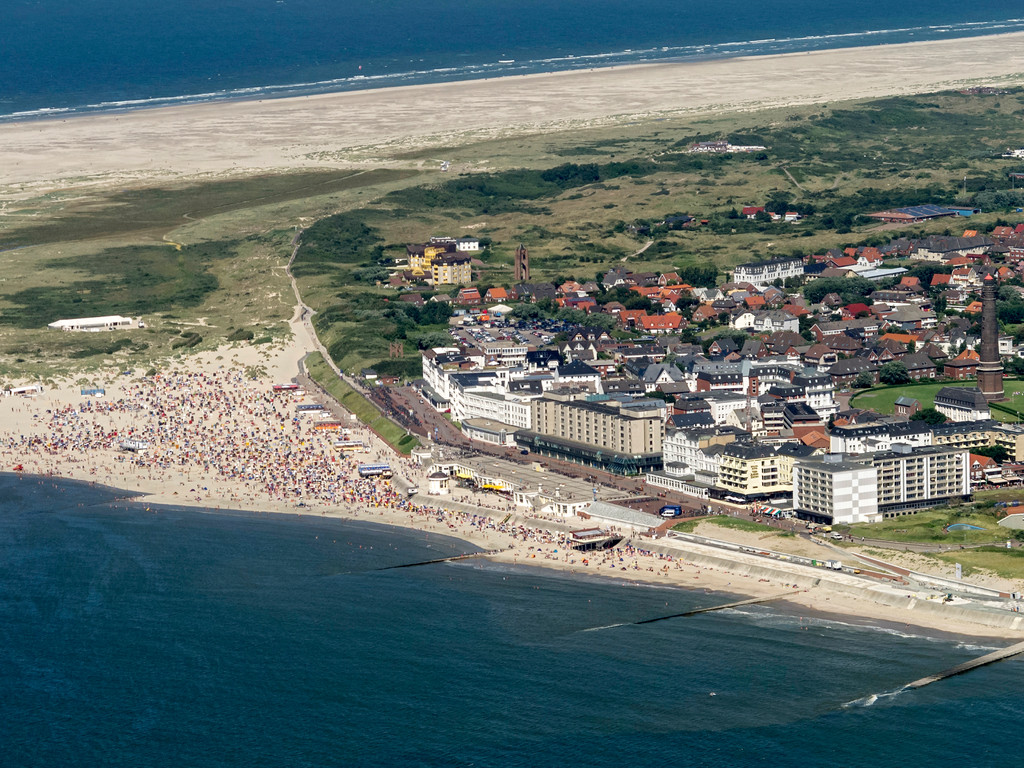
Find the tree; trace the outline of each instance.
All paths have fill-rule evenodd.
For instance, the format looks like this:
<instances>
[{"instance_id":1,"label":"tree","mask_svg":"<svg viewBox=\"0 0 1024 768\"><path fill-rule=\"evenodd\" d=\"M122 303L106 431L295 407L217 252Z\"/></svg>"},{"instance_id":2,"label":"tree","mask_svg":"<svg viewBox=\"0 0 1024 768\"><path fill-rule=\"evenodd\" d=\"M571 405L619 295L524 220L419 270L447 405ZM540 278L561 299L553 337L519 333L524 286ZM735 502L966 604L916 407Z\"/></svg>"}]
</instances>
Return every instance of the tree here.
<instances>
[{"instance_id":1,"label":"tree","mask_svg":"<svg viewBox=\"0 0 1024 768\"><path fill-rule=\"evenodd\" d=\"M853 384L854 388L862 389L872 387L875 382L873 374L868 371L862 371L855 377Z\"/></svg>"},{"instance_id":2,"label":"tree","mask_svg":"<svg viewBox=\"0 0 1024 768\"><path fill-rule=\"evenodd\" d=\"M696 287L713 287L717 284L718 272L718 268L712 264L704 265L688 265L678 268L678 273L682 282Z\"/></svg>"},{"instance_id":3,"label":"tree","mask_svg":"<svg viewBox=\"0 0 1024 768\"><path fill-rule=\"evenodd\" d=\"M907 384L911 380L905 364L899 361L893 361L883 365L879 371L879 380L883 383L893 385Z\"/></svg>"},{"instance_id":4,"label":"tree","mask_svg":"<svg viewBox=\"0 0 1024 768\"><path fill-rule=\"evenodd\" d=\"M1012 358L1006 359L1004 363L1006 374L1013 376L1024 376L1024 359L1013 357Z\"/></svg>"},{"instance_id":5,"label":"tree","mask_svg":"<svg viewBox=\"0 0 1024 768\"><path fill-rule=\"evenodd\" d=\"M909 418L913 421L924 421L930 425L944 424L947 420L946 416L933 407L922 409Z\"/></svg>"},{"instance_id":6,"label":"tree","mask_svg":"<svg viewBox=\"0 0 1024 768\"><path fill-rule=\"evenodd\" d=\"M818 278L804 287L804 295L807 300L813 303L819 303L829 293L838 293L846 303L858 302L868 304L872 303L869 294L875 290L876 286L869 279L858 277L851 278Z\"/></svg>"},{"instance_id":7,"label":"tree","mask_svg":"<svg viewBox=\"0 0 1024 768\"><path fill-rule=\"evenodd\" d=\"M449 334L441 332L431 332L418 337L415 341L419 349L428 349L440 347L452 346L452 338Z\"/></svg>"},{"instance_id":8,"label":"tree","mask_svg":"<svg viewBox=\"0 0 1024 768\"><path fill-rule=\"evenodd\" d=\"M977 455L985 456L994 459L997 463L1001 464L1011 459L1011 457L1007 448L1001 445L995 445L993 446L986 446L974 448L971 452Z\"/></svg>"},{"instance_id":9,"label":"tree","mask_svg":"<svg viewBox=\"0 0 1024 768\"><path fill-rule=\"evenodd\" d=\"M544 314L539 306L532 304L517 304L509 314L512 318L527 320L536 320L542 318Z\"/></svg>"}]
</instances>

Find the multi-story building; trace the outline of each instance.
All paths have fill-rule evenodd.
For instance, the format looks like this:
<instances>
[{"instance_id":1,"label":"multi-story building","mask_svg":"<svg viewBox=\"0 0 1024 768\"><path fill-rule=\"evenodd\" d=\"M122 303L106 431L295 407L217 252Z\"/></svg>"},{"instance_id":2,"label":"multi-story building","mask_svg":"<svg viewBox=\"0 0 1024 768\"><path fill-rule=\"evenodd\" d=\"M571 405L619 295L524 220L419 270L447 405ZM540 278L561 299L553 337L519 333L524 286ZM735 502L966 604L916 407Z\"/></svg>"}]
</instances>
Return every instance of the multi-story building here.
<instances>
[{"instance_id":1,"label":"multi-story building","mask_svg":"<svg viewBox=\"0 0 1024 768\"><path fill-rule=\"evenodd\" d=\"M944 387L934 396L934 407L951 421L959 422L987 420L991 418L990 408L986 397L979 389L960 387Z\"/></svg>"},{"instance_id":2,"label":"multi-story building","mask_svg":"<svg viewBox=\"0 0 1024 768\"><path fill-rule=\"evenodd\" d=\"M764 499L770 496L787 495L792 491L792 474L785 471L786 460L779 457L774 449L766 445L733 443L722 448L717 487L726 500L749 501Z\"/></svg>"},{"instance_id":3,"label":"multi-story building","mask_svg":"<svg viewBox=\"0 0 1024 768\"><path fill-rule=\"evenodd\" d=\"M834 396L834 386L830 375L814 371L808 370L803 373L794 376L792 381L793 385L803 388L805 402L824 419L828 418L838 412L839 408Z\"/></svg>"},{"instance_id":4,"label":"multi-story building","mask_svg":"<svg viewBox=\"0 0 1024 768\"><path fill-rule=\"evenodd\" d=\"M870 460L878 475L878 507L884 518L913 513L918 510L959 499L966 500L971 496L969 454L966 450L938 446L915 448L908 445L895 444L892 450L870 454Z\"/></svg>"},{"instance_id":5,"label":"multi-story building","mask_svg":"<svg viewBox=\"0 0 1024 768\"><path fill-rule=\"evenodd\" d=\"M487 419L507 425L513 429L530 429L532 425L532 411L529 403L540 395L526 396L490 391L471 391L462 393L451 409L452 418L460 422L469 419L478 418Z\"/></svg>"},{"instance_id":6,"label":"multi-story building","mask_svg":"<svg viewBox=\"0 0 1024 768\"><path fill-rule=\"evenodd\" d=\"M768 286L778 280L784 281L788 278L802 276L804 268L802 258L784 258L765 261L748 263L739 265L735 268L733 281L738 283L747 282L761 288Z\"/></svg>"},{"instance_id":7,"label":"multi-story building","mask_svg":"<svg viewBox=\"0 0 1024 768\"><path fill-rule=\"evenodd\" d=\"M715 485L718 478L723 448L736 441L750 442L751 434L735 427L720 426L672 430L667 432L663 445L664 470L649 472L646 477L646 482L652 485L677 491L701 498L709 498L711 487Z\"/></svg>"},{"instance_id":8,"label":"multi-story building","mask_svg":"<svg viewBox=\"0 0 1024 768\"><path fill-rule=\"evenodd\" d=\"M659 400L612 399L606 396L594 396L578 390L559 389L551 391L531 402L533 428L515 433L517 443L536 452L622 474L632 474L661 467L666 414L666 404Z\"/></svg>"},{"instance_id":9,"label":"multi-story building","mask_svg":"<svg viewBox=\"0 0 1024 768\"><path fill-rule=\"evenodd\" d=\"M817 459L796 461L793 472L794 507L799 518L830 523L846 523L875 522L883 518L912 514L921 509L971 498L969 452L938 446L915 447L896 443L891 451L882 451L857 457L836 453Z\"/></svg>"},{"instance_id":10,"label":"multi-story building","mask_svg":"<svg viewBox=\"0 0 1024 768\"><path fill-rule=\"evenodd\" d=\"M522 366L526 364L529 347L524 344L517 344L506 341L485 342L482 346L488 365L511 366L511 367Z\"/></svg>"},{"instance_id":11,"label":"multi-story building","mask_svg":"<svg viewBox=\"0 0 1024 768\"><path fill-rule=\"evenodd\" d=\"M830 449L831 453L850 454L859 454L890 450L895 443L908 444L917 447L932 445L934 441L932 429L924 421L894 422L888 422L835 426L830 430Z\"/></svg>"},{"instance_id":12,"label":"multi-story building","mask_svg":"<svg viewBox=\"0 0 1024 768\"><path fill-rule=\"evenodd\" d=\"M471 257L464 254L448 254L432 260L430 267L431 275L434 286L443 285L464 285L472 282L471 265Z\"/></svg>"},{"instance_id":13,"label":"multi-story building","mask_svg":"<svg viewBox=\"0 0 1024 768\"><path fill-rule=\"evenodd\" d=\"M845 454L837 453L795 462L793 470L793 505L799 517L819 522L852 524L879 522L883 518L878 508L878 478L876 468L863 461L850 461Z\"/></svg>"},{"instance_id":14,"label":"multi-story building","mask_svg":"<svg viewBox=\"0 0 1024 768\"><path fill-rule=\"evenodd\" d=\"M732 427L702 427L704 428L682 429L668 431L663 442L663 452L665 471L669 473L682 474L693 472L699 461L698 455L711 445L727 445L738 440L750 441L750 434Z\"/></svg>"},{"instance_id":15,"label":"multi-story building","mask_svg":"<svg viewBox=\"0 0 1024 768\"><path fill-rule=\"evenodd\" d=\"M752 404L751 399L740 393L724 391L716 391L705 394L702 398L709 406L712 418L716 424L726 424L737 410L742 413L751 409L756 415L757 409L756 402Z\"/></svg>"},{"instance_id":16,"label":"multi-story building","mask_svg":"<svg viewBox=\"0 0 1024 768\"><path fill-rule=\"evenodd\" d=\"M1024 425L1002 423L990 419L981 421L951 422L932 427L933 444L953 448L959 448L972 451L980 447L1002 446L1006 449L1013 460L1019 462L1024 460Z\"/></svg>"}]
</instances>

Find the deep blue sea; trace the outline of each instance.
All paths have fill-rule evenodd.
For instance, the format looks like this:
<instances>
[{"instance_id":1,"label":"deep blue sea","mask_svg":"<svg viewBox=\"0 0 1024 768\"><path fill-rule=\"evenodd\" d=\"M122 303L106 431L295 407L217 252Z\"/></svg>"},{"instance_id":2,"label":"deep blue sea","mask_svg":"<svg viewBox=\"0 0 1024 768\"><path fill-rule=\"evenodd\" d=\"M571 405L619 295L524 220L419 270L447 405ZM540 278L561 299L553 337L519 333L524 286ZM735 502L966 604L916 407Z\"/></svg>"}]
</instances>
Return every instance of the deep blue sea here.
<instances>
[{"instance_id":1,"label":"deep blue sea","mask_svg":"<svg viewBox=\"0 0 1024 768\"><path fill-rule=\"evenodd\" d=\"M760 54L982 35L1024 29L1024 8L1019 0L928 0L835 2L818 0L416 0L175 0L161 3L136 0L5 0L0 28L0 118L13 119L234 98L257 98L602 66L646 61Z\"/></svg>"},{"instance_id":2,"label":"deep blue sea","mask_svg":"<svg viewBox=\"0 0 1024 768\"><path fill-rule=\"evenodd\" d=\"M865 706L842 706L978 655L990 643L960 642L800 615L783 607L754 607L600 631L581 630L723 602L727 596L565 576L534 569L463 563L384 571L374 569L464 551L466 544L443 537L323 518L211 513L125 504L108 490L62 481L0 474L0 764L7 766L195 767L220 766L660 766L1012 766L1020 762L1015 736L1024 711L1024 662L1011 660Z\"/></svg>"}]
</instances>

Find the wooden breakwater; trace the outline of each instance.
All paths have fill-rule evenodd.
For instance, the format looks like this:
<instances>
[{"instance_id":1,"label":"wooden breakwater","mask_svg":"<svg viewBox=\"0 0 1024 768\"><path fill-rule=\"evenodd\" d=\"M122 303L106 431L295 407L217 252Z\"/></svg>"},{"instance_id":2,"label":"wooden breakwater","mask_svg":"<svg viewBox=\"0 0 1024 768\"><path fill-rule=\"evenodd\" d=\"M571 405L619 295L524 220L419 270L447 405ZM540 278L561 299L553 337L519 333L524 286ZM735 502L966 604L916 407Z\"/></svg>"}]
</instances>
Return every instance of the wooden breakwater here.
<instances>
[{"instance_id":1,"label":"wooden breakwater","mask_svg":"<svg viewBox=\"0 0 1024 768\"><path fill-rule=\"evenodd\" d=\"M374 570L380 571L416 567L439 563L459 561L498 554L502 550L489 550L479 552L462 554L411 563L407 563L383 567Z\"/></svg>"},{"instance_id":2,"label":"wooden breakwater","mask_svg":"<svg viewBox=\"0 0 1024 768\"><path fill-rule=\"evenodd\" d=\"M741 606L765 603L780 600L800 593L801 589L772 596L752 598L720 605L694 609L685 612L632 622L636 625L647 624L674 618L688 617L704 613L718 611Z\"/></svg>"},{"instance_id":3,"label":"wooden breakwater","mask_svg":"<svg viewBox=\"0 0 1024 768\"><path fill-rule=\"evenodd\" d=\"M965 673L971 670L987 665L1024 653L1024 642L1020 642L955 666L936 674L919 679L904 686L904 690L920 688L947 678Z\"/></svg>"}]
</instances>

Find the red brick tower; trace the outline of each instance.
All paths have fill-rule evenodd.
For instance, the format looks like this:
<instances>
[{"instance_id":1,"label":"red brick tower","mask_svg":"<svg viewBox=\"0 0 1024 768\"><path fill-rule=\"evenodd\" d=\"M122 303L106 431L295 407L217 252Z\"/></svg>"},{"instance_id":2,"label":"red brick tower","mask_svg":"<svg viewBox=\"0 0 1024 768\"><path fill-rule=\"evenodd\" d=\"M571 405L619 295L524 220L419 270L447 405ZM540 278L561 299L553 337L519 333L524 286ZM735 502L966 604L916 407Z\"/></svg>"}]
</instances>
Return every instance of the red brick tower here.
<instances>
[{"instance_id":1,"label":"red brick tower","mask_svg":"<svg viewBox=\"0 0 1024 768\"><path fill-rule=\"evenodd\" d=\"M1004 400L1003 369L998 349L998 331L997 306L998 286L996 281L990 273L983 279L982 298L982 333L979 365L977 369L977 380L979 389L988 401Z\"/></svg>"},{"instance_id":2,"label":"red brick tower","mask_svg":"<svg viewBox=\"0 0 1024 768\"><path fill-rule=\"evenodd\" d=\"M530 278L530 271L529 256L527 248L521 243L515 251L514 272L514 279L518 282L528 282Z\"/></svg>"}]
</instances>

